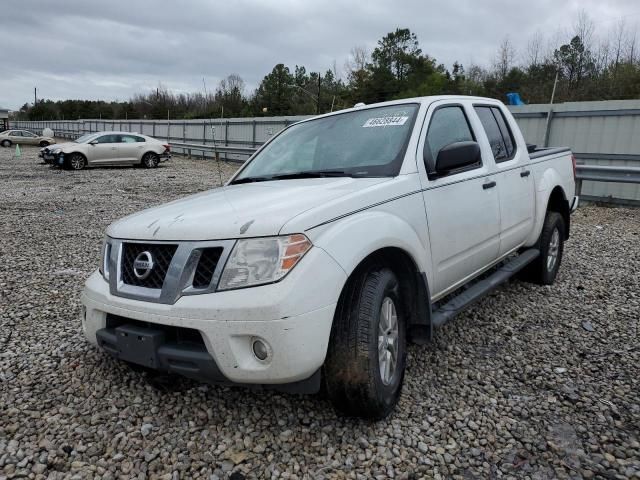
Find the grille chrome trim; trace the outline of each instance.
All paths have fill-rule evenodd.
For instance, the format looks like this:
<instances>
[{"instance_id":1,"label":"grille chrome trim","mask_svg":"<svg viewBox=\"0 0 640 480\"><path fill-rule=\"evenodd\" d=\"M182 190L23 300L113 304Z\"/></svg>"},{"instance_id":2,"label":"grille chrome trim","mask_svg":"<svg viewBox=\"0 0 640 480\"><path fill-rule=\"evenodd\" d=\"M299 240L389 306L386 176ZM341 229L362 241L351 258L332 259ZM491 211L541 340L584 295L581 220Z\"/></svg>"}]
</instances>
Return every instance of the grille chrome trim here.
<instances>
[{"instance_id":1,"label":"grille chrome trim","mask_svg":"<svg viewBox=\"0 0 640 480\"><path fill-rule=\"evenodd\" d=\"M223 269L234 245L237 240L203 241L188 241L182 242L168 241L129 240L107 238L110 245L108 262L110 274L109 281L110 293L115 296L150 302L166 304L174 304L181 296L210 293L215 291ZM129 244L160 245L165 246L173 245L177 246L167 270L162 288L152 288L127 284L123 280L123 247L124 243ZM200 259L201 253L204 248L223 248L212 276L210 284L203 288L196 288L192 286L196 269Z\"/></svg>"}]
</instances>

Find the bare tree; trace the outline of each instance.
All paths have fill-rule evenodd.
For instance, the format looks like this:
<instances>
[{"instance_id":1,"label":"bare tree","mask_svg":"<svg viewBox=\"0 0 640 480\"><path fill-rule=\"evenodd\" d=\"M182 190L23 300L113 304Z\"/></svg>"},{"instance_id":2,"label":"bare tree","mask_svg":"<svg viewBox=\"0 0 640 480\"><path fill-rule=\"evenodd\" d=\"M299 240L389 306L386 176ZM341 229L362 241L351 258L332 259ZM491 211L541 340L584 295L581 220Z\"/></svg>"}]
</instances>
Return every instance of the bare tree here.
<instances>
[{"instance_id":1,"label":"bare tree","mask_svg":"<svg viewBox=\"0 0 640 480\"><path fill-rule=\"evenodd\" d=\"M345 63L344 67L348 77L352 76L354 72L364 70L369 62L370 57L370 53L366 46L356 46L351 49L349 57Z\"/></svg>"},{"instance_id":2,"label":"bare tree","mask_svg":"<svg viewBox=\"0 0 640 480\"><path fill-rule=\"evenodd\" d=\"M494 67L495 72L499 80L503 80L507 75L511 69L513 67L516 53L514 48L508 36L506 36L501 43L496 56Z\"/></svg>"},{"instance_id":3,"label":"bare tree","mask_svg":"<svg viewBox=\"0 0 640 480\"><path fill-rule=\"evenodd\" d=\"M537 30L530 38L528 42L525 54L524 62L526 67L537 66L544 62L544 58L543 45L544 39L542 34L540 30Z\"/></svg>"},{"instance_id":4,"label":"bare tree","mask_svg":"<svg viewBox=\"0 0 640 480\"><path fill-rule=\"evenodd\" d=\"M487 71L482 67L476 64L472 64L467 67L465 75L468 82L480 85L487 79L488 75Z\"/></svg>"},{"instance_id":5,"label":"bare tree","mask_svg":"<svg viewBox=\"0 0 640 480\"><path fill-rule=\"evenodd\" d=\"M234 73L229 75L225 78L220 81L219 85L218 90L225 94L234 93L238 93L241 95L243 95L245 87L245 83L241 77L237 74Z\"/></svg>"},{"instance_id":6,"label":"bare tree","mask_svg":"<svg viewBox=\"0 0 640 480\"><path fill-rule=\"evenodd\" d=\"M615 79L617 76L620 63L621 63L624 52L623 51L626 41L626 25L624 19L620 19L615 26L613 30L613 50L612 54L613 60L613 73Z\"/></svg>"},{"instance_id":7,"label":"bare tree","mask_svg":"<svg viewBox=\"0 0 640 480\"><path fill-rule=\"evenodd\" d=\"M594 23L593 22L585 10L584 9L579 11L576 19L573 26L574 28L573 36L579 36L586 50L591 50L593 47L593 36L595 29Z\"/></svg>"},{"instance_id":8,"label":"bare tree","mask_svg":"<svg viewBox=\"0 0 640 480\"><path fill-rule=\"evenodd\" d=\"M631 33L627 36L627 41L625 47L625 61L628 63L634 65L637 61L637 57L636 59L638 48L637 42L638 40L638 35L637 24Z\"/></svg>"}]
</instances>

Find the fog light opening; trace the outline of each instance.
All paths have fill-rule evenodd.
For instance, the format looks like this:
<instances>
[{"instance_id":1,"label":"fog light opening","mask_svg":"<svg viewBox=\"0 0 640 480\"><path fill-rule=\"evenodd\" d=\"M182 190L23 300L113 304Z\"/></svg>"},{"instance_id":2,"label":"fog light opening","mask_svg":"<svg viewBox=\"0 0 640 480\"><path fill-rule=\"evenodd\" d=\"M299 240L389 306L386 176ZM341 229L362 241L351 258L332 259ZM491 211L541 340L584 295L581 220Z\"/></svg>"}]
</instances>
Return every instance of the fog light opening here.
<instances>
[{"instance_id":1,"label":"fog light opening","mask_svg":"<svg viewBox=\"0 0 640 480\"><path fill-rule=\"evenodd\" d=\"M254 339L252 343L252 349L255 356L258 360L263 361L267 360L269 356L269 348L267 344L263 340L259 339Z\"/></svg>"}]
</instances>

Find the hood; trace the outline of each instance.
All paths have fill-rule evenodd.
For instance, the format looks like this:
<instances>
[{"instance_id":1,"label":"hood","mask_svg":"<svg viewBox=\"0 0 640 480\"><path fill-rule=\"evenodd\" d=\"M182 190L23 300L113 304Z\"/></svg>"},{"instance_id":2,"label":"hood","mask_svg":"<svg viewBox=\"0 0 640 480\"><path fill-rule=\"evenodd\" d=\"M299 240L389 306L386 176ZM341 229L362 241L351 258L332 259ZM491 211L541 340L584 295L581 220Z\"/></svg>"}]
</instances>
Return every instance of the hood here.
<instances>
[{"instance_id":1,"label":"hood","mask_svg":"<svg viewBox=\"0 0 640 480\"><path fill-rule=\"evenodd\" d=\"M205 192L133 214L113 223L107 230L107 235L114 238L141 240L213 240L274 235L278 234L285 223L300 214L331 201L389 180L388 178L341 178L329 178L286 180L232 185Z\"/></svg>"},{"instance_id":2,"label":"hood","mask_svg":"<svg viewBox=\"0 0 640 480\"><path fill-rule=\"evenodd\" d=\"M47 147L44 148L48 148L51 150L60 148L63 149L67 147L72 147L76 145L78 145L74 142L67 142L63 143L53 143Z\"/></svg>"}]
</instances>

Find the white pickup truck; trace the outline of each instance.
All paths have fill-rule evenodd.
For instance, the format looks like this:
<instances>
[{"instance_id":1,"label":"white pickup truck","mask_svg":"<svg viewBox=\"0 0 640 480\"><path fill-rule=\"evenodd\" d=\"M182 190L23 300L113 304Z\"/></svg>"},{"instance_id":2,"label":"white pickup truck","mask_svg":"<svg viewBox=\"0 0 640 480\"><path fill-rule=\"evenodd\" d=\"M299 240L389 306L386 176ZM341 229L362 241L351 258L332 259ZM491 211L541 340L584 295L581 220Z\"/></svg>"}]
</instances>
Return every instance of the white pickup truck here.
<instances>
[{"instance_id":1,"label":"white pickup truck","mask_svg":"<svg viewBox=\"0 0 640 480\"><path fill-rule=\"evenodd\" d=\"M289 126L260 148L225 186L128 216L108 226L100 268L87 280L83 295L82 326L87 339L115 357L128 362L213 383L268 386L291 392L312 393L323 388L337 409L348 414L379 419L389 414L401 394L408 341L426 343L436 327L513 275L541 284L553 284L562 259L564 241L569 238L570 214L577 206L575 194L575 162L569 149L537 150L528 146L510 112L496 99L458 96L436 96L381 103L323 115Z\"/></svg>"}]
</instances>

